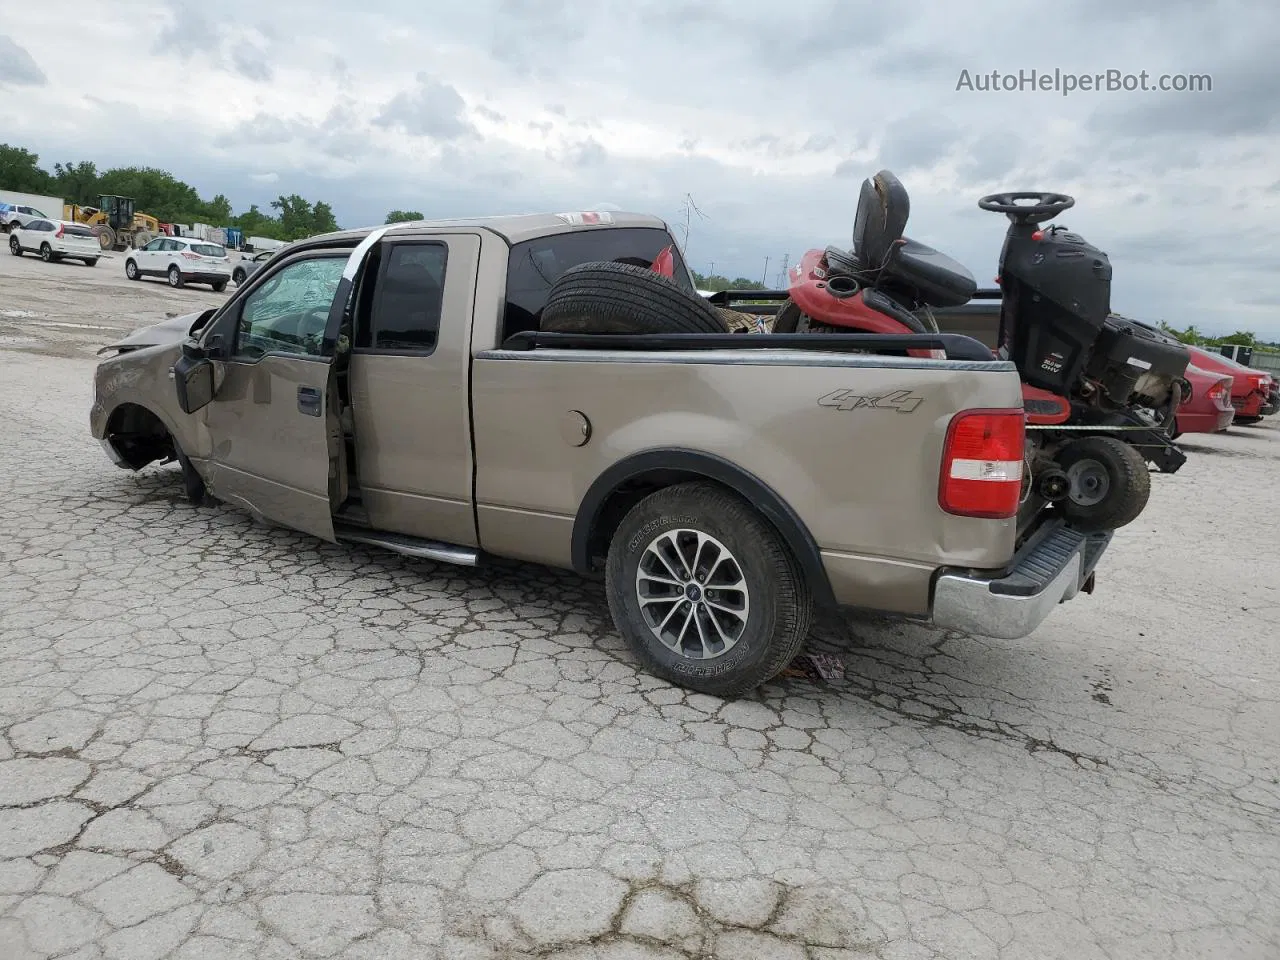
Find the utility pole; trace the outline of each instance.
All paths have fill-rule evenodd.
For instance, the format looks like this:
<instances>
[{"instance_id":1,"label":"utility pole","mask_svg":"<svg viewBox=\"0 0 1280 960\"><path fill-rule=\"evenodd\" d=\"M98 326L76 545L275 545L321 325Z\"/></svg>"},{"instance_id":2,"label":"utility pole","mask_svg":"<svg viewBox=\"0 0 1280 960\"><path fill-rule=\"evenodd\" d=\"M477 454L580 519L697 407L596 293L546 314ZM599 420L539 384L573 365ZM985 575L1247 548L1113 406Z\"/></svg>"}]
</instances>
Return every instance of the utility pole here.
<instances>
[{"instance_id":1,"label":"utility pole","mask_svg":"<svg viewBox=\"0 0 1280 960\"><path fill-rule=\"evenodd\" d=\"M781 267L779 273L779 277L777 285L778 290L786 287L787 279L787 274L789 263L789 253L784 255Z\"/></svg>"},{"instance_id":2,"label":"utility pole","mask_svg":"<svg viewBox=\"0 0 1280 960\"><path fill-rule=\"evenodd\" d=\"M715 275L715 261L710 261L710 275L713 276Z\"/></svg>"},{"instance_id":3,"label":"utility pole","mask_svg":"<svg viewBox=\"0 0 1280 960\"><path fill-rule=\"evenodd\" d=\"M761 284L767 286L767 274L770 258L770 257L766 255L764 269L762 276Z\"/></svg>"},{"instance_id":4,"label":"utility pole","mask_svg":"<svg viewBox=\"0 0 1280 960\"><path fill-rule=\"evenodd\" d=\"M698 208L690 193L686 193L686 197L682 204L682 208L684 215L684 248L683 252L686 263L689 262L688 254L692 215L696 214L701 221L709 218Z\"/></svg>"}]
</instances>

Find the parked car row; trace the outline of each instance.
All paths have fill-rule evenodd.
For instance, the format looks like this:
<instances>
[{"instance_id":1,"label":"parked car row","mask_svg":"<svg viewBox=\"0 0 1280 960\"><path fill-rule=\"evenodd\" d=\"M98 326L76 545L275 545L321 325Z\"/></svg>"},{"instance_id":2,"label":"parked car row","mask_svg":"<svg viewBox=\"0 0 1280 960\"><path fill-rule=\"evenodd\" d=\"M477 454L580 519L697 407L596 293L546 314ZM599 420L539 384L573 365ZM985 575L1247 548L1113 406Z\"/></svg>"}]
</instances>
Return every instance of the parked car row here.
<instances>
[{"instance_id":1,"label":"parked car row","mask_svg":"<svg viewBox=\"0 0 1280 960\"><path fill-rule=\"evenodd\" d=\"M195 237L175 237L161 236L136 249L128 249L124 262L124 271L129 280L140 280L146 277L164 278L172 287L179 288L191 283L208 284L217 292L223 292L232 281L239 287L277 252L263 251L234 263L225 246ZM15 220L9 232L8 246L12 255L35 254L46 262L77 260L94 267L103 254L99 239L88 225L74 221L26 216L22 222Z\"/></svg>"},{"instance_id":2,"label":"parked car row","mask_svg":"<svg viewBox=\"0 0 1280 960\"><path fill-rule=\"evenodd\" d=\"M1270 399L1275 387L1274 378L1265 371L1246 366L1219 353L1190 346L1194 362L1198 367L1232 377L1231 400L1234 422L1244 424L1256 423L1276 411Z\"/></svg>"}]
</instances>

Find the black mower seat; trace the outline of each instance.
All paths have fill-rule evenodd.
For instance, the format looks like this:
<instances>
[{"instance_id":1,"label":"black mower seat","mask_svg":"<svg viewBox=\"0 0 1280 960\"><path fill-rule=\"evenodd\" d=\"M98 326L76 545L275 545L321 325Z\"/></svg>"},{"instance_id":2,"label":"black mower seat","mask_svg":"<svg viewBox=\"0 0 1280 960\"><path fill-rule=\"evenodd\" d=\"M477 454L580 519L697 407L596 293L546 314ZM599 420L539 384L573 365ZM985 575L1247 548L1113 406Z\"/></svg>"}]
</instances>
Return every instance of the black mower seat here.
<instances>
[{"instance_id":1,"label":"black mower seat","mask_svg":"<svg viewBox=\"0 0 1280 960\"><path fill-rule=\"evenodd\" d=\"M976 281L968 269L954 259L929 246L903 237L885 272L886 278L891 278L914 289L925 303L937 307L959 306L971 300L977 289Z\"/></svg>"}]
</instances>

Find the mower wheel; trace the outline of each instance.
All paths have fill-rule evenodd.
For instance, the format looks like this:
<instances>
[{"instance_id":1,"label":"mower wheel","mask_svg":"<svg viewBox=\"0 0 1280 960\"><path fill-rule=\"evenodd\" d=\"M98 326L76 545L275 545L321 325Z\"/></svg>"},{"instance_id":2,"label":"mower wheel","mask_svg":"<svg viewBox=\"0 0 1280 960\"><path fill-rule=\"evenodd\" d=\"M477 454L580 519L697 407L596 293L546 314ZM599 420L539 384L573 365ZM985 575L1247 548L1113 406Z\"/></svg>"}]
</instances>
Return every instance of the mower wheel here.
<instances>
[{"instance_id":1,"label":"mower wheel","mask_svg":"<svg viewBox=\"0 0 1280 960\"><path fill-rule=\"evenodd\" d=\"M1058 504L1071 525L1084 532L1113 530L1132 522L1145 509L1150 493L1150 474L1145 460L1136 448L1114 437L1098 435L1083 438L1065 445L1056 458L1058 465L1066 474L1069 482L1068 496Z\"/></svg>"},{"instance_id":2,"label":"mower wheel","mask_svg":"<svg viewBox=\"0 0 1280 960\"><path fill-rule=\"evenodd\" d=\"M728 333L728 327L712 305L698 295L687 292L670 279L646 267L616 262L587 262L568 269L552 285L541 315L540 327L542 331L587 334L625 334Z\"/></svg>"},{"instance_id":3,"label":"mower wheel","mask_svg":"<svg viewBox=\"0 0 1280 960\"><path fill-rule=\"evenodd\" d=\"M772 332L782 334L792 334L797 332L802 315L801 309L789 298L784 300L775 316Z\"/></svg>"}]
</instances>

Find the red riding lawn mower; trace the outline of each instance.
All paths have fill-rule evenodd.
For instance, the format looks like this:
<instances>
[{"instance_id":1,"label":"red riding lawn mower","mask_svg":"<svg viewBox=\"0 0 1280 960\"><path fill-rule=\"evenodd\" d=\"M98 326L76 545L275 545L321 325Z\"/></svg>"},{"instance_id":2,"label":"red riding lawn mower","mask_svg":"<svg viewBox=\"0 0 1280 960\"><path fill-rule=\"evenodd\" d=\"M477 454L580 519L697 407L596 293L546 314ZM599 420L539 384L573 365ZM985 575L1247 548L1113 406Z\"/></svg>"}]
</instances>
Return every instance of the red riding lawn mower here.
<instances>
[{"instance_id":1,"label":"red riding lawn mower","mask_svg":"<svg viewBox=\"0 0 1280 960\"><path fill-rule=\"evenodd\" d=\"M1013 361L1022 378L1027 440L1027 492L1053 504L1082 531L1114 529L1135 520L1147 503L1150 487L1148 460L1162 472L1174 473L1187 459L1170 437L1190 356L1186 349L1110 312L1111 264L1106 254L1063 226L1039 226L1074 205L1074 199L1061 193L1017 192L982 197L979 208L1005 214L1010 221L999 262L1000 328L996 358ZM821 333L938 334L931 308L957 307L974 298L978 288L968 269L945 254L903 236L909 213L909 194L893 174L884 169L861 185L851 249L810 250L791 274L791 285L774 321L773 333Z\"/></svg>"}]
</instances>

